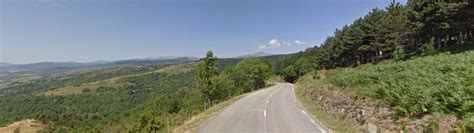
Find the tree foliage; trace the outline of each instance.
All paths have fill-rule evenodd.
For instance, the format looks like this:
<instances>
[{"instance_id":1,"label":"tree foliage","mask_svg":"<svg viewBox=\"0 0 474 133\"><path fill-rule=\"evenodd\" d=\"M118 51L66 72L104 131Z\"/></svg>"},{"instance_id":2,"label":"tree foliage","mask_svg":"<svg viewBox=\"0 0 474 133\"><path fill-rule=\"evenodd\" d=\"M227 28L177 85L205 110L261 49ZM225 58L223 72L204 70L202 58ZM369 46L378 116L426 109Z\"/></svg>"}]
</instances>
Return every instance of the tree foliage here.
<instances>
[{"instance_id":1,"label":"tree foliage","mask_svg":"<svg viewBox=\"0 0 474 133\"><path fill-rule=\"evenodd\" d=\"M201 90L204 96L205 106L205 108L211 106L212 102L218 94L217 93L218 91L216 87L217 87L215 82L218 75L218 68L217 59L218 58L213 55L212 51L208 51L206 55L198 65L196 69L197 73L197 78L196 87Z\"/></svg>"},{"instance_id":2,"label":"tree foliage","mask_svg":"<svg viewBox=\"0 0 474 133\"><path fill-rule=\"evenodd\" d=\"M236 81L237 86L242 88L241 89L245 92L249 92L255 90L259 88L265 87L265 81L272 73L270 66L270 65L259 59L255 58L247 58L245 59L244 59L236 65L234 69Z\"/></svg>"},{"instance_id":3,"label":"tree foliage","mask_svg":"<svg viewBox=\"0 0 474 133\"><path fill-rule=\"evenodd\" d=\"M474 6L474 2L465 0L459 1L439 1L409 0L406 5L397 2L393 2L384 9L375 8L365 16L356 20L351 24L336 30L333 36L330 36L319 46L307 49L303 52L288 57L277 64L277 72L284 74L284 69L291 66L301 77L301 68L303 64L299 63L300 59L307 60L312 69L328 69L340 67L348 67L366 63L376 63L385 59L394 59L398 60L421 54L426 55L432 54L438 49L443 49L451 47L463 47L473 41ZM286 75L287 79L294 80L294 75Z\"/></svg>"}]
</instances>

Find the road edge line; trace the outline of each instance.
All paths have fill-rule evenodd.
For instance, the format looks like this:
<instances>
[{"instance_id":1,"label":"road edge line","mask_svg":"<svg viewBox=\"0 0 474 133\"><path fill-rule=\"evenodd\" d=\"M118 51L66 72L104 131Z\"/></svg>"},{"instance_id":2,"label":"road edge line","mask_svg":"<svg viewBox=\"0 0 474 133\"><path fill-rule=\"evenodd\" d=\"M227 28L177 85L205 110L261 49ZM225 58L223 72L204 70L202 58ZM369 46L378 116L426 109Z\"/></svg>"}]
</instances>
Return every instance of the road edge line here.
<instances>
[{"instance_id":1,"label":"road edge line","mask_svg":"<svg viewBox=\"0 0 474 133\"><path fill-rule=\"evenodd\" d=\"M255 91L242 94L240 94L245 96L243 96L234 102L228 105L222 109L214 115L207 120L206 121L206 122L201 125L197 128L196 133L199 133L203 126L204 127L206 125L213 119L218 115L220 114L225 110L237 102L238 102L242 99L246 97L251 95L252 94L256 93L260 91L262 91L269 88L276 86L275 84L264 88L259 89Z\"/></svg>"},{"instance_id":2,"label":"road edge line","mask_svg":"<svg viewBox=\"0 0 474 133\"><path fill-rule=\"evenodd\" d=\"M293 90L293 95L294 95L299 107L302 108L306 113L307 111L308 116L309 116L314 120L315 120L318 125L327 130L328 133L333 133L333 131L329 128L327 127L321 122L317 119L316 118L316 117L303 106L300 101L296 95L295 89L296 89L294 85L295 84L288 83L292 86Z\"/></svg>"}]
</instances>

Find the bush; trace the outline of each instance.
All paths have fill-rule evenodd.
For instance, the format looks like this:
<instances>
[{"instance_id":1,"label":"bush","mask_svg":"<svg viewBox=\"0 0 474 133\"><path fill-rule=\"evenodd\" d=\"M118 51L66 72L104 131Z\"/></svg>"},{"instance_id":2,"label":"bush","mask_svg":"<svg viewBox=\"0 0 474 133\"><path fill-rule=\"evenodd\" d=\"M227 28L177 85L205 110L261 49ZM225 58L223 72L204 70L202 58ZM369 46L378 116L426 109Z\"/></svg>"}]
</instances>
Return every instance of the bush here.
<instances>
[{"instance_id":1,"label":"bush","mask_svg":"<svg viewBox=\"0 0 474 133\"><path fill-rule=\"evenodd\" d=\"M261 88L265 87L265 81L269 78L272 73L270 66L262 60L254 58L247 58L245 59L244 59L235 66L234 70L236 78L236 82L237 86L242 87L245 92L249 92L259 88Z\"/></svg>"},{"instance_id":2,"label":"bush","mask_svg":"<svg viewBox=\"0 0 474 133\"><path fill-rule=\"evenodd\" d=\"M413 117L427 113L440 112L451 114L455 114L459 118L467 118L465 123L469 123L470 116L472 116L474 108L474 51L453 55L447 54L443 54L390 64L382 64L369 67L356 69L345 73L338 74L328 77L331 83L341 89L358 88L359 95L369 97L381 104L390 105L394 109L396 118L405 117Z\"/></svg>"},{"instance_id":3,"label":"bush","mask_svg":"<svg viewBox=\"0 0 474 133\"><path fill-rule=\"evenodd\" d=\"M406 55L404 48L405 47L399 46L397 47L396 48L394 52L394 56L393 54L394 58L393 56L394 60L400 61L398 60L404 60Z\"/></svg>"},{"instance_id":4,"label":"bush","mask_svg":"<svg viewBox=\"0 0 474 133\"><path fill-rule=\"evenodd\" d=\"M82 91L83 93L90 92L92 90L88 88L84 88Z\"/></svg>"},{"instance_id":5,"label":"bush","mask_svg":"<svg viewBox=\"0 0 474 133\"><path fill-rule=\"evenodd\" d=\"M422 45L421 51L422 49L422 54L420 55L432 55L436 53L437 52L434 46L434 38L433 38L427 43Z\"/></svg>"}]
</instances>

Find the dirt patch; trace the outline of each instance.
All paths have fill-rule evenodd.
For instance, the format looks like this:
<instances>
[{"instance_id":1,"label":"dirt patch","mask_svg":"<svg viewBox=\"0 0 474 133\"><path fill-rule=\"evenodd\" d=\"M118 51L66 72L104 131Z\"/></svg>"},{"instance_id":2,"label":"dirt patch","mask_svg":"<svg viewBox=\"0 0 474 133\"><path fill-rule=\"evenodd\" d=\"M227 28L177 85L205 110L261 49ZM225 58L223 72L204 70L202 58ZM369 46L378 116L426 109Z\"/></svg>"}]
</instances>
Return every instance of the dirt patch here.
<instances>
[{"instance_id":1,"label":"dirt patch","mask_svg":"<svg viewBox=\"0 0 474 133\"><path fill-rule=\"evenodd\" d=\"M16 132L25 133L34 133L38 131L43 130L47 127L46 126L38 121L33 119L25 119L27 120L23 120L15 122L4 127L0 127L0 132L3 133L12 133Z\"/></svg>"}]
</instances>

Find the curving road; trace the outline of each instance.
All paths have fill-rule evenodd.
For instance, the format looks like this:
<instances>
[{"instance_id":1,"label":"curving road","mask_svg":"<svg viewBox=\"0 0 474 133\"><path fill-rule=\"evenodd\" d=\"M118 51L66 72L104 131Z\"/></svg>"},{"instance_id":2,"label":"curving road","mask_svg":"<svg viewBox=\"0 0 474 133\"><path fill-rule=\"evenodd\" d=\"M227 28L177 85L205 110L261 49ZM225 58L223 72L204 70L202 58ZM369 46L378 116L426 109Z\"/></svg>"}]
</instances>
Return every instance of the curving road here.
<instances>
[{"instance_id":1,"label":"curving road","mask_svg":"<svg viewBox=\"0 0 474 133\"><path fill-rule=\"evenodd\" d=\"M327 129L312 118L299 103L295 97L293 85L288 83L279 83L274 86L254 92L234 103L212 118L197 131L201 133L265 133L269 132L292 133L328 133Z\"/></svg>"}]
</instances>

